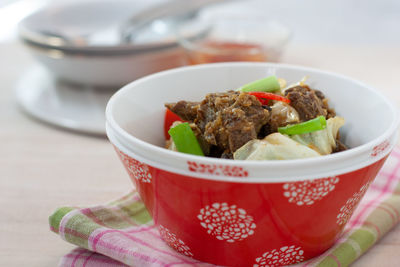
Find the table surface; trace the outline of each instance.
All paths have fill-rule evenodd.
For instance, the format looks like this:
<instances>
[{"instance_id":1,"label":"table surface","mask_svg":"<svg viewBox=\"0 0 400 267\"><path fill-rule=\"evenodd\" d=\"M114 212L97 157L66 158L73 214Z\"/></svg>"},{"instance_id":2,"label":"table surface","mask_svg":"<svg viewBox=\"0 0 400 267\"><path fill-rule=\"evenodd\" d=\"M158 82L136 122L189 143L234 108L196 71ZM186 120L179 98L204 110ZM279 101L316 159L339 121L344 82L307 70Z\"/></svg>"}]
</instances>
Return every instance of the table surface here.
<instances>
[{"instance_id":1,"label":"table surface","mask_svg":"<svg viewBox=\"0 0 400 267\"><path fill-rule=\"evenodd\" d=\"M57 207L65 205L90 205L104 202L119 197L130 190L131 184L109 142L104 138L76 134L38 122L22 113L15 103L14 94L15 84L24 72L33 64L33 60L20 44L13 42L0 44L0 131L0 137L3 141L0 145L0 266L56 266L60 258L75 247L62 240L50 231L48 225L48 217ZM286 63L304 65L338 72L358 79L376 87L400 106L400 51L399 47L381 46L321 45L305 46L293 45L289 46L281 61ZM360 258L353 266L397 266L400 261L400 225L389 233L365 255Z\"/></svg>"}]
</instances>

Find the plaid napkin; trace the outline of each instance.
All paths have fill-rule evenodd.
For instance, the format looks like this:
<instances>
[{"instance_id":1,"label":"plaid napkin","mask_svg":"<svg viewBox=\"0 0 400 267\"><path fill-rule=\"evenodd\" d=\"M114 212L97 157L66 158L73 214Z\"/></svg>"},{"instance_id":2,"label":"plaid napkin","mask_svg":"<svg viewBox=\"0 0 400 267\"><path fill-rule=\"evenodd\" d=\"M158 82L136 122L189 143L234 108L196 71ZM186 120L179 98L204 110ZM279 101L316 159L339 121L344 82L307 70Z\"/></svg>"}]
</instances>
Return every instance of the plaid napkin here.
<instances>
[{"instance_id":1,"label":"plaid napkin","mask_svg":"<svg viewBox=\"0 0 400 267\"><path fill-rule=\"evenodd\" d=\"M209 264L203 263L178 253L164 243L139 197L137 192L132 192L127 195L108 204L85 208L64 207L59 209L49 218L51 230L60 235L62 239L79 247L63 257L60 262L60 266L102 266L106 267L121 266L214 266ZM389 158L350 219L340 240L330 249L320 256L294 266L347 266L353 262L370 248L385 234L399 222L400 218L400 148L396 148L392 153Z\"/></svg>"}]
</instances>

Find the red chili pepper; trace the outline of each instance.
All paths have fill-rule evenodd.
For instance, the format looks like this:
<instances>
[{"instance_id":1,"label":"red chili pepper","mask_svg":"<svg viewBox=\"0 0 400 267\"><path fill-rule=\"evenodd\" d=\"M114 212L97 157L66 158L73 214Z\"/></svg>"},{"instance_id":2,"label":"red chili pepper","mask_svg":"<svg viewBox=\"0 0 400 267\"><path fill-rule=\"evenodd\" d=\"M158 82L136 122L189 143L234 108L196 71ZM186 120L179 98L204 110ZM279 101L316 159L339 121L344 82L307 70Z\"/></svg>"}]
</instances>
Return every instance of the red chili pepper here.
<instances>
[{"instance_id":1,"label":"red chili pepper","mask_svg":"<svg viewBox=\"0 0 400 267\"><path fill-rule=\"evenodd\" d=\"M265 92L248 92L248 94L252 95L258 98L262 105L267 105L269 100L273 100L280 101L288 103L290 103L290 101L289 99L279 95L271 93Z\"/></svg>"},{"instance_id":2,"label":"red chili pepper","mask_svg":"<svg viewBox=\"0 0 400 267\"><path fill-rule=\"evenodd\" d=\"M172 124L176 121L183 121L180 117L168 109L166 109L164 121L164 133L166 140L170 139L170 136L168 132Z\"/></svg>"}]
</instances>

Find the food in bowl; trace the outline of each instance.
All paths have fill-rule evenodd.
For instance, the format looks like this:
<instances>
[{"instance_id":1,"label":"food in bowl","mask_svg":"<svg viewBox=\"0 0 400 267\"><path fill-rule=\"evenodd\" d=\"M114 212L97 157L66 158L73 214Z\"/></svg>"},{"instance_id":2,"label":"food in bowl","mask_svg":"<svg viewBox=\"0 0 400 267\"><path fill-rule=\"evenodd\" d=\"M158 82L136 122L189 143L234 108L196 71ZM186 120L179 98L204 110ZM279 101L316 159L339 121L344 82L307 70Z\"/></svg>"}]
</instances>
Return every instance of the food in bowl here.
<instances>
[{"instance_id":1,"label":"food in bowl","mask_svg":"<svg viewBox=\"0 0 400 267\"><path fill-rule=\"evenodd\" d=\"M319 255L332 246L341 236L345 226L363 196L397 142L399 120L398 109L377 90L353 79L329 72L298 66L263 63L224 63L186 67L158 73L132 82L117 92L109 101L106 111L108 138L115 148L131 180L152 217L165 243L178 252L198 260L224 266L273 266L294 264ZM324 93L329 99L329 105L346 119L346 123L340 130L341 140L352 149L324 156L292 160L233 160L200 156L172 151L164 148L165 141L164 132L160 130L165 114L164 103L184 99L196 102L209 92L224 92L269 75L285 78L289 84L296 83L305 75L309 77L307 81L311 88L322 88ZM371 232L375 230L366 226Z\"/></svg>"},{"instance_id":2,"label":"food in bowl","mask_svg":"<svg viewBox=\"0 0 400 267\"><path fill-rule=\"evenodd\" d=\"M200 102L187 101L183 100L173 103L168 103L164 105L177 116L173 117L170 111L166 113L165 127L171 137L167 140L166 145L168 149L196 155L239 160L277 160L307 158L321 156L346 150L347 148L340 140L339 128L344 125L344 119L336 115L335 110L329 106L328 100L320 90L311 89L306 83L304 79L298 83L286 87L286 81L275 76L269 77L252 82L234 91L207 94L205 98Z\"/></svg>"}]
</instances>

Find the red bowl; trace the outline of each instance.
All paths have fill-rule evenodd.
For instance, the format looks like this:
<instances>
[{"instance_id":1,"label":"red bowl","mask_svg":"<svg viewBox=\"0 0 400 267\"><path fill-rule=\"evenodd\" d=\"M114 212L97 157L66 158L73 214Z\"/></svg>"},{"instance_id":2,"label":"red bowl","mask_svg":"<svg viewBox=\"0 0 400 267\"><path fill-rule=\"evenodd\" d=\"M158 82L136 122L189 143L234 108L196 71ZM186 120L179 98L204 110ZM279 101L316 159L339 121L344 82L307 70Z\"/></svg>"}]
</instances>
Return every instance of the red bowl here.
<instances>
[{"instance_id":1,"label":"red bowl","mask_svg":"<svg viewBox=\"0 0 400 267\"><path fill-rule=\"evenodd\" d=\"M398 114L394 106L375 90L363 84L339 75L306 68L264 63L226 63L182 68L152 75L129 84L114 95L107 106L107 133L160 232L164 240L177 251L187 256L218 265L237 266L276 266L297 263L319 255L332 246L339 237L346 223L385 161L397 140ZM320 88L331 100L337 112L348 121L342 132L345 142L353 148L347 151L317 158L279 161L237 161L193 156L163 149L163 102L185 99L199 99L208 92L231 89L272 73L293 82L305 75L309 75L311 86ZM344 95L348 97L363 95L363 101L342 101Z\"/></svg>"}]
</instances>

